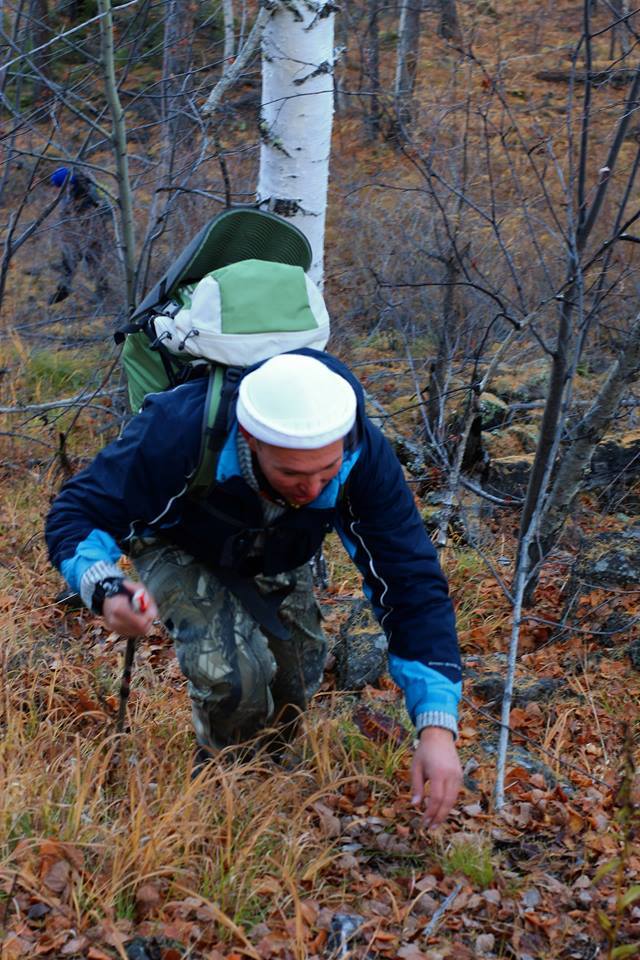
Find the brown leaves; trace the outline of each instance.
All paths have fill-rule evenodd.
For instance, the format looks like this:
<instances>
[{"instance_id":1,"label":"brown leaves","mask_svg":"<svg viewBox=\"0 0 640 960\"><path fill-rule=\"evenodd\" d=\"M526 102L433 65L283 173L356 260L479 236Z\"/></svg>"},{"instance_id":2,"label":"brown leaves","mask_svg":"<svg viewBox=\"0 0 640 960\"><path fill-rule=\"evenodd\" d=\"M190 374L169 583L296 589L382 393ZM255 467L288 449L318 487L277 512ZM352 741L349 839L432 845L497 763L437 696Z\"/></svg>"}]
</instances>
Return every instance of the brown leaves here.
<instances>
[{"instance_id":1,"label":"brown leaves","mask_svg":"<svg viewBox=\"0 0 640 960\"><path fill-rule=\"evenodd\" d=\"M408 741L409 735L405 728L386 714L365 704L360 704L353 712L352 716L354 722L360 731L370 739L378 743L390 742L397 746Z\"/></svg>"},{"instance_id":2,"label":"brown leaves","mask_svg":"<svg viewBox=\"0 0 640 960\"><path fill-rule=\"evenodd\" d=\"M84 865L84 856L77 848L70 844L53 841L45 841L39 845L40 860L39 869L39 876L42 883L47 890L62 899L66 896L72 875L72 870L81 871Z\"/></svg>"},{"instance_id":3,"label":"brown leaves","mask_svg":"<svg viewBox=\"0 0 640 960\"><path fill-rule=\"evenodd\" d=\"M157 909L161 903L162 895L158 885L151 882L146 882L136 889L135 897L137 912L139 917L145 917Z\"/></svg>"}]
</instances>

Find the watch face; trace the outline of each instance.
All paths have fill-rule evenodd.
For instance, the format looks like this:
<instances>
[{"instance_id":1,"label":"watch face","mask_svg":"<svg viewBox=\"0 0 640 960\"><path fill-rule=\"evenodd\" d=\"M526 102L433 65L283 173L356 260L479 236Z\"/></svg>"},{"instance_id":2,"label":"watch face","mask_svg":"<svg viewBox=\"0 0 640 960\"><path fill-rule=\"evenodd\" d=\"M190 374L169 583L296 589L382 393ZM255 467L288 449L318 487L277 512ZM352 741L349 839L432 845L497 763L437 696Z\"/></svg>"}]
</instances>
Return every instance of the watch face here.
<instances>
[{"instance_id":1,"label":"watch face","mask_svg":"<svg viewBox=\"0 0 640 960\"><path fill-rule=\"evenodd\" d=\"M123 581L119 579L112 579L103 581L104 598L109 598L115 596L124 591L122 584Z\"/></svg>"},{"instance_id":2,"label":"watch face","mask_svg":"<svg viewBox=\"0 0 640 960\"><path fill-rule=\"evenodd\" d=\"M123 579L118 577L107 577L100 581L95 586L91 606L93 611L97 613L102 614L104 600L115 596L119 594L124 594L129 593L123 585Z\"/></svg>"}]
</instances>

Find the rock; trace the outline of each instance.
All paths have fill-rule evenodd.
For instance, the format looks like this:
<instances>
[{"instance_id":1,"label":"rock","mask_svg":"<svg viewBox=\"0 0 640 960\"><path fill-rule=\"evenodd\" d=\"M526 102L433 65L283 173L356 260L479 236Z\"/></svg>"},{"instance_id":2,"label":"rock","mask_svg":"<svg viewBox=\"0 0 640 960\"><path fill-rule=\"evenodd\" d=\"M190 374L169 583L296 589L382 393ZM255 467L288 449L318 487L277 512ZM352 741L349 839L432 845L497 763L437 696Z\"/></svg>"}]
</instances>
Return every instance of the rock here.
<instances>
[{"instance_id":1,"label":"rock","mask_svg":"<svg viewBox=\"0 0 640 960\"><path fill-rule=\"evenodd\" d=\"M591 488L602 488L623 478L626 482L640 476L640 430L626 432L618 437L606 437L597 445L592 458L589 474L586 479L586 487Z\"/></svg>"},{"instance_id":2,"label":"rock","mask_svg":"<svg viewBox=\"0 0 640 960\"><path fill-rule=\"evenodd\" d=\"M544 779L547 788L552 789L560 784L567 795L572 796L575 792L575 788L566 780L558 777L550 767L523 747L519 746L510 746L507 751L507 763L520 766L532 773L540 774ZM497 742L480 741L480 746L488 756L493 756L497 755Z\"/></svg>"},{"instance_id":3,"label":"rock","mask_svg":"<svg viewBox=\"0 0 640 960\"><path fill-rule=\"evenodd\" d=\"M514 688L512 700L512 706L523 706L532 702L543 702L553 697L557 690L562 687L564 682L557 678L542 678L537 680L522 680ZM505 680L503 675L492 672L471 680L469 684L471 691L479 696L487 702L497 706L501 705L504 692Z\"/></svg>"},{"instance_id":4,"label":"rock","mask_svg":"<svg viewBox=\"0 0 640 960\"><path fill-rule=\"evenodd\" d=\"M520 454L497 458L491 461L489 468L489 476L484 488L490 493L502 497L522 498L525 494L533 461L533 454Z\"/></svg>"},{"instance_id":5,"label":"rock","mask_svg":"<svg viewBox=\"0 0 640 960\"><path fill-rule=\"evenodd\" d=\"M602 587L607 588L626 587L640 583L640 526L633 526L623 531L603 534L595 538L583 549L574 569L572 578L579 586L581 594L586 592L585 588Z\"/></svg>"},{"instance_id":6,"label":"rock","mask_svg":"<svg viewBox=\"0 0 640 960\"><path fill-rule=\"evenodd\" d=\"M364 918L357 914L335 913L331 920L329 936L327 942L327 950L335 956L340 957L347 956L350 951L349 945L357 936L364 923Z\"/></svg>"},{"instance_id":7,"label":"rock","mask_svg":"<svg viewBox=\"0 0 640 960\"><path fill-rule=\"evenodd\" d=\"M482 419L482 429L485 431L500 426L506 422L509 412L509 408L507 403L499 397L492 393L486 392L481 394L480 401L480 412Z\"/></svg>"},{"instance_id":8,"label":"rock","mask_svg":"<svg viewBox=\"0 0 640 960\"><path fill-rule=\"evenodd\" d=\"M514 364L508 371L503 370L493 379L492 384L494 392L499 398L507 402L522 402L526 403L545 398L549 381L549 365L546 360L535 360L530 362Z\"/></svg>"},{"instance_id":9,"label":"rock","mask_svg":"<svg viewBox=\"0 0 640 960\"><path fill-rule=\"evenodd\" d=\"M637 618L633 616L624 614L618 611L613 611L602 623L599 627L597 633L594 633L594 640L599 646L605 649L610 649L616 647L621 637L625 634L631 632L633 628L637 626Z\"/></svg>"},{"instance_id":10,"label":"rock","mask_svg":"<svg viewBox=\"0 0 640 960\"><path fill-rule=\"evenodd\" d=\"M346 623L341 629L340 634L331 651L335 657L336 662L335 671L338 689L358 690L369 684L375 683L387 670L387 641L372 613L370 606L365 599L356 603Z\"/></svg>"},{"instance_id":11,"label":"rock","mask_svg":"<svg viewBox=\"0 0 640 960\"><path fill-rule=\"evenodd\" d=\"M498 459L510 456L518 456L535 453L538 439L538 427L534 424L514 424L484 435L484 440L487 451L492 459Z\"/></svg>"},{"instance_id":12,"label":"rock","mask_svg":"<svg viewBox=\"0 0 640 960\"><path fill-rule=\"evenodd\" d=\"M480 697L485 701L501 701L504 693L505 681L502 675L495 673L490 673L473 680L469 683L471 691Z\"/></svg>"}]
</instances>

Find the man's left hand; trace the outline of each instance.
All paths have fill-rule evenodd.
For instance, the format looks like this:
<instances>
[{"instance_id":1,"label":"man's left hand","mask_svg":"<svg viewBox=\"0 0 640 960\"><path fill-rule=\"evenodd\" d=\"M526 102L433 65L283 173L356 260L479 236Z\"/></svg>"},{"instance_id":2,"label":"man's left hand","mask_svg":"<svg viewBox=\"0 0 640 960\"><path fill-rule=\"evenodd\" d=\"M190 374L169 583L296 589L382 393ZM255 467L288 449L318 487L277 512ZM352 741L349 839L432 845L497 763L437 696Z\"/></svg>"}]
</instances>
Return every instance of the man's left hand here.
<instances>
[{"instance_id":1,"label":"man's left hand","mask_svg":"<svg viewBox=\"0 0 640 960\"><path fill-rule=\"evenodd\" d=\"M412 763L411 774L412 803L418 806L423 802L426 782L429 781L429 794L424 818L426 826L435 827L442 823L447 817L457 798L462 782L462 771L453 736L450 731L439 727L426 727L421 732Z\"/></svg>"}]
</instances>

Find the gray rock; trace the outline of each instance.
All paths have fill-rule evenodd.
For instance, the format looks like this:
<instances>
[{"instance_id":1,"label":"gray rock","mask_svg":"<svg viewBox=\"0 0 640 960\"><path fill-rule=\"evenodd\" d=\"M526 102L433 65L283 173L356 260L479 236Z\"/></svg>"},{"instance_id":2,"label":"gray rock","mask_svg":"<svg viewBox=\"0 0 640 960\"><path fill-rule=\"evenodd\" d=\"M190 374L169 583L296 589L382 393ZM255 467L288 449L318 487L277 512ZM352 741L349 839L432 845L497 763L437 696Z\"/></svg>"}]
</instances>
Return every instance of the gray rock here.
<instances>
[{"instance_id":1,"label":"gray rock","mask_svg":"<svg viewBox=\"0 0 640 960\"><path fill-rule=\"evenodd\" d=\"M640 526L633 526L621 532L603 534L593 539L582 551L573 571L573 580L583 588L579 592L585 592L584 587L592 588L598 586L607 588L628 586L640 583Z\"/></svg>"},{"instance_id":2,"label":"gray rock","mask_svg":"<svg viewBox=\"0 0 640 960\"><path fill-rule=\"evenodd\" d=\"M563 680L555 678L542 678L537 680L521 681L515 686L512 701L513 706L523 706L531 702L543 702L552 698L558 689L563 686ZM471 691L496 706L500 705L504 694L505 680L501 674L492 672L470 680L469 684Z\"/></svg>"},{"instance_id":3,"label":"gray rock","mask_svg":"<svg viewBox=\"0 0 640 960\"><path fill-rule=\"evenodd\" d=\"M526 492L534 454L520 454L511 456L499 457L491 460L489 467L488 479L485 485L487 492L503 497L522 498Z\"/></svg>"},{"instance_id":4,"label":"gray rock","mask_svg":"<svg viewBox=\"0 0 640 960\"><path fill-rule=\"evenodd\" d=\"M606 438L597 445L592 458L589 474L586 479L586 486L590 488L601 488L622 479L628 481L640 476L640 431L632 431L615 438Z\"/></svg>"},{"instance_id":5,"label":"gray rock","mask_svg":"<svg viewBox=\"0 0 640 960\"><path fill-rule=\"evenodd\" d=\"M615 611L606 618L602 624L598 632L594 632L594 639L599 646L605 649L611 649L616 647L625 634L629 634L638 627L638 621L636 617Z\"/></svg>"},{"instance_id":6,"label":"gray rock","mask_svg":"<svg viewBox=\"0 0 640 960\"><path fill-rule=\"evenodd\" d=\"M386 636L381 631L367 601L363 600L356 603L332 650L336 660L335 671L338 689L358 690L369 684L374 684L387 670L387 651L388 647Z\"/></svg>"}]
</instances>

